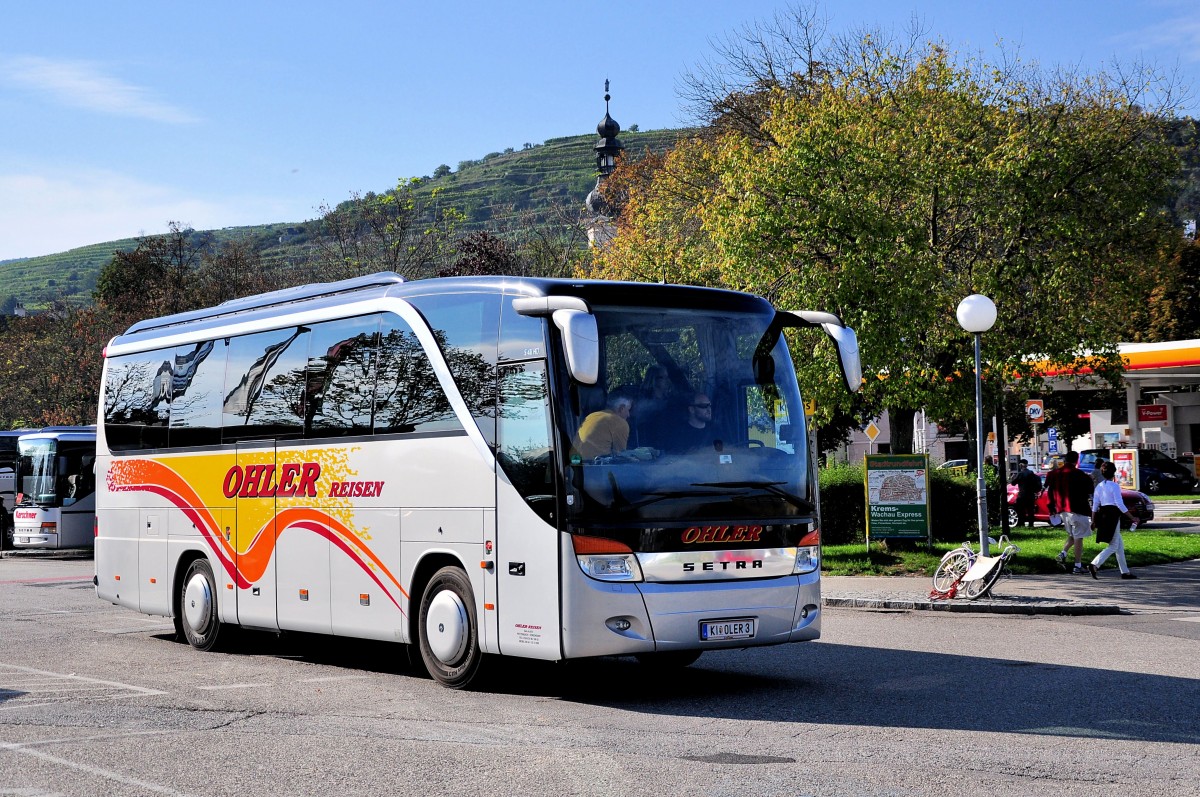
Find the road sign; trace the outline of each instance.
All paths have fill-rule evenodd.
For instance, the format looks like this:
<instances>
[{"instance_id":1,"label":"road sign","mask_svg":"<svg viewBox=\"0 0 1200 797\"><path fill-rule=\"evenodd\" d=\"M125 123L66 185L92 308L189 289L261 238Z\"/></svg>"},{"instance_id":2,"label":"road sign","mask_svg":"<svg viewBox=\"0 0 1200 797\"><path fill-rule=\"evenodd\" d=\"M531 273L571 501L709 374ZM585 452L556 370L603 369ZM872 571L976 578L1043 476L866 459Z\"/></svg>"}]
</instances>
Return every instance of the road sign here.
<instances>
[{"instance_id":1,"label":"road sign","mask_svg":"<svg viewBox=\"0 0 1200 797\"><path fill-rule=\"evenodd\" d=\"M1049 454L1053 455L1061 453L1059 450L1058 432L1056 427L1051 427L1047 429L1048 450Z\"/></svg>"},{"instance_id":2,"label":"road sign","mask_svg":"<svg viewBox=\"0 0 1200 797\"><path fill-rule=\"evenodd\" d=\"M879 435L881 431L873 422L869 423L864 432L868 437L871 442L874 442Z\"/></svg>"},{"instance_id":3,"label":"road sign","mask_svg":"<svg viewBox=\"0 0 1200 797\"><path fill-rule=\"evenodd\" d=\"M1037 399L1033 399L1025 401L1025 408L1027 416L1030 422L1035 424L1042 423L1044 418L1044 405L1043 400Z\"/></svg>"}]
</instances>

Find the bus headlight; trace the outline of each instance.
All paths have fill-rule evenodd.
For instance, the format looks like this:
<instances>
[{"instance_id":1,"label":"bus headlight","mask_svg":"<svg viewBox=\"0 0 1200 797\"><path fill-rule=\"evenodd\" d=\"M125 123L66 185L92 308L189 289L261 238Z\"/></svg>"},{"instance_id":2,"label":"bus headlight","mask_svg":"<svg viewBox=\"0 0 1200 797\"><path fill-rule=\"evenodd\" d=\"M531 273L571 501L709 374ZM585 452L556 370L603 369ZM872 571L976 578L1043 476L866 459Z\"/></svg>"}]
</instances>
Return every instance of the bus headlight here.
<instances>
[{"instance_id":1,"label":"bus headlight","mask_svg":"<svg viewBox=\"0 0 1200 797\"><path fill-rule=\"evenodd\" d=\"M622 555L592 555L576 556L581 568L587 575L600 580L611 581L642 581L642 575L636 558L632 553Z\"/></svg>"},{"instance_id":2,"label":"bus headlight","mask_svg":"<svg viewBox=\"0 0 1200 797\"><path fill-rule=\"evenodd\" d=\"M806 546L798 548L793 572L795 574L807 574L819 569L820 563L820 548L816 546Z\"/></svg>"},{"instance_id":3,"label":"bus headlight","mask_svg":"<svg viewBox=\"0 0 1200 797\"><path fill-rule=\"evenodd\" d=\"M584 573L597 580L634 582L643 580L643 576L636 556L627 545L611 539L581 535L572 535L572 540L578 564Z\"/></svg>"}]
</instances>

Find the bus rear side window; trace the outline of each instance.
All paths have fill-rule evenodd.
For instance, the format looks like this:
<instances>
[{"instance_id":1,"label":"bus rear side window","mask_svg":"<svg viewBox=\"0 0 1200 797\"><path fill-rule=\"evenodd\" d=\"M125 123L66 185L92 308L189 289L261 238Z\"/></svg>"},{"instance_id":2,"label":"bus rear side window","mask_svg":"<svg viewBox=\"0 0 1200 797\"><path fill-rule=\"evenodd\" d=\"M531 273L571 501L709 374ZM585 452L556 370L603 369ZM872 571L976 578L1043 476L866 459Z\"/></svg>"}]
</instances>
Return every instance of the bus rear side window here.
<instances>
[{"instance_id":1,"label":"bus rear side window","mask_svg":"<svg viewBox=\"0 0 1200 797\"><path fill-rule=\"evenodd\" d=\"M308 328L296 327L234 338L230 343L223 401L223 441L230 442L246 439L294 439L302 436L305 402Z\"/></svg>"},{"instance_id":2,"label":"bus rear side window","mask_svg":"<svg viewBox=\"0 0 1200 797\"><path fill-rule=\"evenodd\" d=\"M224 339L180 347L175 350L169 445L173 448L221 444L221 419L227 347Z\"/></svg>"},{"instance_id":3,"label":"bus rear side window","mask_svg":"<svg viewBox=\"0 0 1200 797\"><path fill-rule=\"evenodd\" d=\"M127 451L166 447L171 395L173 349L113 357L108 364L104 398L104 417L105 433L109 449L113 451Z\"/></svg>"}]
</instances>

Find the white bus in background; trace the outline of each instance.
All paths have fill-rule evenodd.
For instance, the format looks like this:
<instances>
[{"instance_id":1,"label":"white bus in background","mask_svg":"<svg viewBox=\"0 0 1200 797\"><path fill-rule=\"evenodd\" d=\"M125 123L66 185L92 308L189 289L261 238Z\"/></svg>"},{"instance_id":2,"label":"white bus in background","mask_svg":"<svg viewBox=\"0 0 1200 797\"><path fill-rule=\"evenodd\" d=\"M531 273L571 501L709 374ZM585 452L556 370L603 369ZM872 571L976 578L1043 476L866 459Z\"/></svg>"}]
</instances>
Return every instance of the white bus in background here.
<instances>
[{"instance_id":1,"label":"white bus in background","mask_svg":"<svg viewBox=\"0 0 1200 797\"><path fill-rule=\"evenodd\" d=\"M17 494L13 514L13 545L15 549L32 548L54 549L91 548L94 542L96 435L95 427L48 427L42 430L21 435L17 441Z\"/></svg>"},{"instance_id":2,"label":"white bus in background","mask_svg":"<svg viewBox=\"0 0 1200 797\"><path fill-rule=\"evenodd\" d=\"M203 651L215 646L225 625L370 638L417 645L430 675L451 688L471 683L488 653L556 661L607 655L633 655L649 663L685 666L705 651L817 639L820 633L820 548L814 482L801 399L783 329L819 327L837 344L844 379L852 391L861 383L856 336L831 314L778 311L758 296L685 286L510 278L451 278L408 282L386 273L271 293L134 325L106 347L98 430L96 584L99 598L145 613L173 617L178 634ZM576 444L586 419L621 425L598 414L615 404L626 416L626 439L585 457ZM702 446L683 450L666 435L702 402L712 419ZM663 384L651 399L640 396L641 384L653 377Z\"/></svg>"},{"instance_id":3,"label":"white bus in background","mask_svg":"<svg viewBox=\"0 0 1200 797\"><path fill-rule=\"evenodd\" d=\"M31 429L19 429L17 430L0 430L0 536L0 548L10 548L12 543L12 514L15 501L16 483L17 440L22 435L37 430Z\"/></svg>"}]
</instances>

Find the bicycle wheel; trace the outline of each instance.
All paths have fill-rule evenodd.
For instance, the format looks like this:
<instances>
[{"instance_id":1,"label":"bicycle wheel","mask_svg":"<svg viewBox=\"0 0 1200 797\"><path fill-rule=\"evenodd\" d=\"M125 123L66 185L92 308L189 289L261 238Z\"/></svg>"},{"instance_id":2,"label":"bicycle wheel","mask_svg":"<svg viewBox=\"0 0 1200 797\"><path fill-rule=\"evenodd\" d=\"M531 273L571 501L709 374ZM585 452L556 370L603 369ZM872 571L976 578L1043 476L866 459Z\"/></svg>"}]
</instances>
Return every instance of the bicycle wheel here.
<instances>
[{"instance_id":1,"label":"bicycle wheel","mask_svg":"<svg viewBox=\"0 0 1200 797\"><path fill-rule=\"evenodd\" d=\"M997 580L1004 566L1003 560L998 560L984 576L978 579L962 584L962 594L969 600L974 600L988 593Z\"/></svg>"},{"instance_id":2,"label":"bicycle wheel","mask_svg":"<svg viewBox=\"0 0 1200 797\"><path fill-rule=\"evenodd\" d=\"M933 577L933 587L940 592L945 592L970 568L971 558L962 548L947 553L940 562Z\"/></svg>"}]
</instances>

